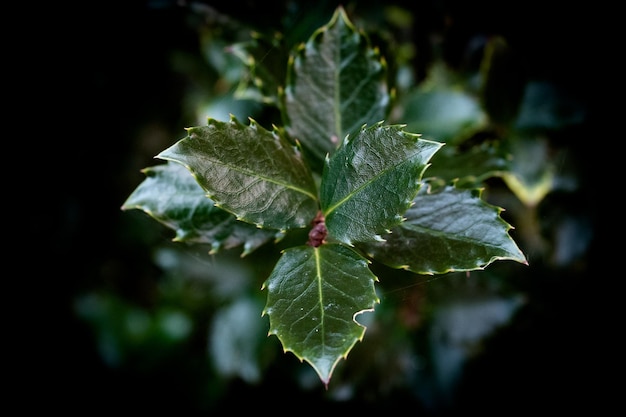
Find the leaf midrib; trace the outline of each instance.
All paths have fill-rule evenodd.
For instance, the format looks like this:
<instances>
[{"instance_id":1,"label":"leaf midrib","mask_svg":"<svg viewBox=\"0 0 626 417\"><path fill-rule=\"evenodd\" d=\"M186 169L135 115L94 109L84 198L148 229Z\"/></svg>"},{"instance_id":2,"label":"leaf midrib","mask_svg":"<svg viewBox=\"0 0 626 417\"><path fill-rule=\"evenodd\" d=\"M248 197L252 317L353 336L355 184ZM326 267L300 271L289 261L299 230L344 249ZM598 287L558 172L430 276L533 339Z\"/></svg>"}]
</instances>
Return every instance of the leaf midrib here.
<instances>
[{"instance_id":1,"label":"leaf midrib","mask_svg":"<svg viewBox=\"0 0 626 417\"><path fill-rule=\"evenodd\" d=\"M496 244L491 244L489 240L482 240L463 236L457 232L452 233L448 232L445 232L408 222L404 222L400 227L407 230L432 236L443 238L447 240L476 245L479 244L482 246L494 249L501 249L501 246Z\"/></svg>"},{"instance_id":2,"label":"leaf midrib","mask_svg":"<svg viewBox=\"0 0 626 417\"><path fill-rule=\"evenodd\" d=\"M359 187L342 199L338 201L335 205L328 207L324 214L325 216L329 215L340 206L342 205L356 194L361 190L368 186L372 183L377 179L382 176L386 173L399 167L410 162L413 157L418 154L417 151L416 153L405 159L401 162L379 172L379 174L373 177L368 181L364 183Z\"/></svg>"},{"instance_id":3,"label":"leaf midrib","mask_svg":"<svg viewBox=\"0 0 626 417\"><path fill-rule=\"evenodd\" d=\"M324 314L324 300L322 288L322 276L321 269L320 248L314 248L315 260L316 273L316 277L318 281L318 292L320 311L320 316L321 336L322 341L321 345L324 349L326 345L325 343Z\"/></svg>"},{"instance_id":4,"label":"leaf midrib","mask_svg":"<svg viewBox=\"0 0 626 417\"><path fill-rule=\"evenodd\" d=\"M223 166L229 170L237 172L252 178L256 177L264 181L281 186L293 190L302 194L314 200L318 199L314 194L305 189L300 188L288 183L283 182L267 177L257 174L251 171L248 171L237 166L228 164L218 160L209 157L205 160L216 165ZM167 159L176 162L181 162L170 157L165 157L162 159ZM185 164L185 165L190 171L194 171L189 165Z\"/></svg>"}]
</instances>

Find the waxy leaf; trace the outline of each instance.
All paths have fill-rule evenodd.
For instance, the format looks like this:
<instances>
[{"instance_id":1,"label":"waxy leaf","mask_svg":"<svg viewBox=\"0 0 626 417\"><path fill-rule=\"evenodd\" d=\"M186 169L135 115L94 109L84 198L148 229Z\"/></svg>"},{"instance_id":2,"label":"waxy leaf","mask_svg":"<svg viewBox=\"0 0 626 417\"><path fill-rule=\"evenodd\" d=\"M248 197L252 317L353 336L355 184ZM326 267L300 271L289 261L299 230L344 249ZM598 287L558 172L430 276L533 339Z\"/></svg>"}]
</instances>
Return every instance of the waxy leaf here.
<instances>
[{"instance_id":1,"label":"waxy leaf","mask_svg":"<svg viewBox=\"0 0 626 417\"><path fill-rule=\"evenodd\" d=\"M347 135L338 151L327 159L321 182L320 199L329 238L351 245L355 242L362 242L382 240L380 234L386 233L403 220L402 215L408 208L419 190L421 177L430 158L443 144L437 142L419 139L419 135L404 132L401 125L386 126L380 123L368 128L364 127L353 137Z\"/></svg>"},{"instance_id":2,"label":"waxy leaf","mask_svg":"<svg viewBox=\"0 0 626 417\"><path fill-rule=\"evenodd\" d=\"M378 51L370 47L369 42L365 35L357 31L347 17L343 8L338 7L327 25L317 30L289 61L284 101L288 122L286 128L291 137L295 138L321 162L328 153L332 153L347 134L358 131L362 125L375 123L385 118L389 104L389 96L386 81L386 64L379 56Z\"/></svg>"},{"instance_id":3,"label":"waxy leaf","mask_svg":"<svg viewBox=\"0 0 626 417\"><path fill-rule=\"evenodd\" d=\"M313 178L298 149L292 146L278 130L268 131L251 119L249 127L242 124L234 117L228 122L222 122L212 119L208 119L208 126L187 128L189 135L156 156L162 159L177 162L187 167L217 206L233 214L240 220L257 225L257 227L283 230L306 227L318 212L317 191Z\"/></svg>"},{"instance_id":4,"label":"waxy leaf","mask_svg":"<svg viewBox=\"0 0 626 417\"><path fill-rule=\"evenodd\" d=\"M316 371L323 383L327 385L339 360L346 357L354 345L363 338L366 328L354 320L357 315L366 311L371 311L379 301L374 286L377 279L368 268L368 261L348 247L337 244L325 244L318 247L300 246L285 250L270 276L263 285L263 289L268 289L267 303L263 313L269 315L270 325L269 334L277 335L282 344L285 352L291 351L301 360L308 362Z\"/></svg>"},{"instance_id":5,"label":"waxy leaf","mask_svg":"<svg viewBox=\"0 0 626 417\"><path fill-rule=\"evenodd\" d=\"M259 229L252 225L238 221L233 215L215 206L212 200L207 197L204 191L186 168L180 164L168 163L141 170L147 176L122 205L122 210L140 209L161 223L175 231L174 241L205 244L211 244L211 253L216 253L221 249L228 249L243 245L243 257L273 238L279 239L281 236L275 231Z\"/></svg>"},{"instance_id":6,"label":"waxy leaf","mask_svg":"<svg viewBox=\"0 0 626 417\"><path fill-rule=\"evenodd\" d=\"M500 217L502 209L488 204L480 199L480 190L459 190L449 185L434 193L421 192L414 200L415 204L405 214L407 220L397 227L387 237L385 242L368 243L358 246L372 258L391 267L406 269L419 274L440 274L456 271L466 271L482 269L496 260L511 260L527 265L527 260L508 233L512 227Z\"/></svg>"}]
</instances>

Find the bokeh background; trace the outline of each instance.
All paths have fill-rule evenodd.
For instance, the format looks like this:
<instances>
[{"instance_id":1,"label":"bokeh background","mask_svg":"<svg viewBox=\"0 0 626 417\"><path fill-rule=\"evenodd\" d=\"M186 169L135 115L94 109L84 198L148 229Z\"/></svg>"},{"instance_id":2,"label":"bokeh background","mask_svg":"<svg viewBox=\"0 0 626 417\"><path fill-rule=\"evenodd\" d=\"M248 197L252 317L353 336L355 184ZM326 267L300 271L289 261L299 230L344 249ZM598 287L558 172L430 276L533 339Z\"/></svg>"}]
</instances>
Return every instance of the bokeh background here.
<instances>
[{"instance_id":1,"label":"bokeh background","mask_svg":"<svg viewBox=\"0 0 626 417\"><path fill-rule=\"evenodd\" d=\"M548 194L537 209L539 239L511 232L529 258L530 266L498 262L483 273L425 278L402 273L380 285L384 300L364 339L339 366L327 391L308 367L282 351L278 339L265 337L268 323L260 315L265 297L259 288L278 256L272 247L261 249L241 264L237 249L211 257L203 247L185 248L170 241L174 234L139 211L122 212L120 206L144 177L140 169L157 164L153 156L184 136L184 128L199 124L207 114L252 113L268 120L275 116L252 103L233 100L234 80L219 78L220 40L243 36L243 26L262 31L287 30L292 39L306 39L312 30L326 23L339 2L237 1L228 2L148 0L101 2L71 6L72 14L47 25L40 46L53 53L42 64L63 68L49 81L54 91L54 139L44 139L45 169L38 178L43 199L33 207L27 235L40 237L42 257L31 259L43 282L29 289L47 306L37 314L34 341L28 351L29 375L20 386L27 387L51 409L91 412L176 412L184 416L228 411L289 412L333 410L366 410L378 412L401 408L426 415L473 411L507 413L540 410L594 410L603 406L592 388L600 368L596 277L592 273L599 258L596 203L597 172L590 163L597 155L590 145L598 128L593 106L597 41L590 29L594 10L561 6L544 1L506 2L421 0L381 2L369 1L343 2L365 22L379 21L388 8L397 6L413 19L404 38L412 40L412 76L420 80L435 55L441 53L452 67L460 68L483 39L499 34L507 40L533 78L550 82L583 113L574 125L550 132L550 143L565 154L563 165L572 170L577 185ZM524 219L524 212L513 199L504 199L511 223ZM380 270L381 277L391 277L391 271Z\"/></svg>"}]
</instances>

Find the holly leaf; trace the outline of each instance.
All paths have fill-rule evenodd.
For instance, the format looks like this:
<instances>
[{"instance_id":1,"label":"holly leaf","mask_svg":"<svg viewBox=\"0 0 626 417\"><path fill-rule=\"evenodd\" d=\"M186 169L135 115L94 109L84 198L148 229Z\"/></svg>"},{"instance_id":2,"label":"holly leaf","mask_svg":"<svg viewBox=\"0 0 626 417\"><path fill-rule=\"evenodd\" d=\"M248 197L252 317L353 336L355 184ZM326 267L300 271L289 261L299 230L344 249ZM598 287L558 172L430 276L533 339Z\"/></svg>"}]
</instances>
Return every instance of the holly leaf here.
<instances>
[{"instance_id":1,"label":"holly leaf","mask_svg":"<svg viewBox=\"0 0 626 417\"><path fill-rule=\"evenodd\" d=\"M235 215L238 220L254 224L258 227L282 230L306 227L318 212L317 192L315 183L310 170L302 158L299 150L290 144L279 130L269 131L260 126L251 118L249 127L242 124L232 115L229 122L223 122L213 119L208 119L208 126L187 128L188 135L159 154L157 158L177 162L187 167L210 198L215 201L215 205Z\"/></svg>"},{"instance_id":2,"label":"holly leaf","mask_svg":"<svg viewBox=\"0 0 626 417\"><path fill-rule=\"evenodd\" d=\"M251 32L252 40L234 44L226 49L242 61L249 73L242 77L234 96L243 99L253 99L266 104L279 105L278 90L283 87L286 76L285 64L288 60L288 51L281 33L274 33L271 37L257 32Z\"/></svg>"},{"instance_id":3,"label":"holly leaf","mask_svg":"<svg viewBox=\"0 0 626 417\"><path fill-rule=\"evenodd\" d=\"M318 161L323 161L327 153L333 153L347 134L358 131L362 125L375 123L385 118L389 104L389 96L386 81L386 63L379 55L379 50L370 47L368 38L356 29L348 19L343 8L338 6L328 24L314 32L307 42L301 45L291 57L288 64L287 81L284 93L284 104L288 122L286 128L291 137L299 139L305 149L309 150Z\"/></svg>"},{"instance_id":4,"label":"holly leaf","mask_svg":"<svg viewBox=\"0 0 626 417\"><path fill-rule=\"evenodd\" d=\"M428 178L438 178L449 184L453 183L458 187L470 188L478 186L488 178L501 176L510 169L512 157L510 152L498 141L481 143L468 149L462 149L458 147L447 146L433 156L427 174Z\"/></svg>"},{"instance_id":5,"label":"holly leaf","mask_svg":"<svg viewBox=\"0 0 626 417\"><path fill-rule=\"evenodd\" d=\"M421 274L440 274L456 271L468 271L482 269L497 260L511 260L527 265L527 259L507 232L513 228L500 217L502 210L483 201L480 197L481 189L461 190L448 185L434 193L422 192L415 198L413 206L405 213L406 221L394 229L384 242L365 243L358 246L373 259L394 268L400 268Z\"/></svg>"},{"instance_id":6,"label":"holly leaf","mask_svg":"<svg viewBox=\"0 0 626 417\"><path fill-rule=\"evenodd\" d=\"M216 253L222 249L228 249L243 245L243 257L272 239L281 239L281 235L275 231L259 229L252 225L237 221L233 215L215 206L213 201L208 197L192 175L183 165L168 163L141 170L147 176L126 200L122 206L122 210L140 209L162 224L176 232L173 241L211 245L211 253Z\"/></svg>"},{"instance_id":7,"label":"holly leaf","mask_svg":"<svg viewBox=\"0 0 626 417\"><path fill-rule=\"evenodd\" d=\"M501 174L503 179L511 191L528 207L536 207L547 195L558 187L559 173L563 171L562 166L563 154L551 148L547 139L542 134L522 133L515 130L509 139L508 144L514 157L510 164L510 169Z\"/></svg>"},{"instance_id":8,"label":"holly leaf","mask_svg":"<svg viewBox=\"0 0 626 417\"><path fill-rule=\"evenodd\" d=\"M356 316L367 311L373 311L375 304L380 303L375 292L374 283L379 280L369 269L367 260L349 248L339 244L325 244L318 247L306 246L293 247L284 251L271 274L263 285L263 289L268 289L267 300L263 313L269 316L270 325L269 334L278 336L285 352L290 351L300 360L308 362L315 370L323 383L327 385L339 360L346 357L355 344L363 338L366 328L356 321Z\"/></svg>"},{"instance_id":9,"label":"holly leaf","mask_svg":"<svg viewBox=\"0 0 626 417\"><path fill-rule=\"evenodd\" d=\"M452 145L461 138L467 137L483 128L487 125L488 119L477 98L469 93L457 88L447 87L440 87L436 89L426 89L418 87L403 97L400 120L405 122L409 131L420 132L424 138L433 139Z\"/></svg>"},{"instance_id":10,"label":"holly leaf","mask_svg":"<svg viewBox=\"0 0 626 417\"><path fill-rule=\"evenodd\" d=\"M382 240L381 234L386 233L403 220L402 215L409 207L416 195L421 184L420 180L430 158L444 144L437 142L419 139L419 135L403 131L401 125L384 126L381 122L369 128L364 126L354 137L347 136L338 151L327 159L321 182L320 197L321 205L328 231L328 238L351 245L357 241L361 242Z\"/></svg>"}]
</instances>

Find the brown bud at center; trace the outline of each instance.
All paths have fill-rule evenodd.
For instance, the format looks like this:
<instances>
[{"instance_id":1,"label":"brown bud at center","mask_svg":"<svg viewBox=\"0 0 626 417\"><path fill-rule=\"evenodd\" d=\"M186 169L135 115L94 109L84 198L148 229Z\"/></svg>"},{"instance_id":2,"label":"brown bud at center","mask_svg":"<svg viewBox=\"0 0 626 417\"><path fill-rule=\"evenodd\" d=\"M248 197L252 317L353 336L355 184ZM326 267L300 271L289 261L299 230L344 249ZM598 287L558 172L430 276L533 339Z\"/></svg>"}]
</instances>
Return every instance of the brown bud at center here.
<instances>
[{"instance_id":1,"label":"brown bud at center","mask_svg":"<svg viewBox=\"0 0 626 417\"><path fill-rule=\"evenodd\" d=\"M312 228L309 233L309 239L307 244L314 247L318 247L324 243L327 235L327 231L324 220L324 215L319 211L316 216L312 222Z\"/></svg>"}]
</instances>

